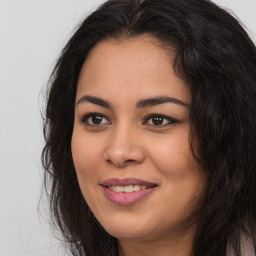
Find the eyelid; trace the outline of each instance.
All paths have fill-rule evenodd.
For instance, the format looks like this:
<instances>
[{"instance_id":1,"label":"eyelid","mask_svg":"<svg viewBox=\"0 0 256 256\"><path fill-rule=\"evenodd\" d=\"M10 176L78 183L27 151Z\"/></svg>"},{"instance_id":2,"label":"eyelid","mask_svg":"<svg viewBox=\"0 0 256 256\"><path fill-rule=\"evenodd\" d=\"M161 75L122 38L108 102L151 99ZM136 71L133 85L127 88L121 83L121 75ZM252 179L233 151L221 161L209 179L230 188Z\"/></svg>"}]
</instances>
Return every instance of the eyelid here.
<instances>
[{"instance_id":1,"label":"eyelid","mask_svg":"<svg viewBox=\"0 0 256 256\"><path fill-rule=\"evenodd\" d=\"M169 125L176 123L179 123L180 121L176 119L166 115L154 113L152 114L151 114L145 117L144 122L143 120L143 124L144 124L151 119L155 117L158 117L168 120L168 124L164 124L158 125L151 124L149 125L157 128L159 128Z\"/></svg>"},{"instance_id":2,"label":"eyelid","mask_svg":"<svg viewBox=\"0 0 256 256\"><path fill-rule=\"evenodd\" d=\"M83 115L81 119L80 118L80 122L88 126L97 127L103 125L107 124L106 123L100 124L96 125L98 124L90 124L87 122L89 118L93 117L94 116L99 116L107 120L110 125L111 123L108 118L104 115L100 113L95 112L91 112L93 113L90 113Z\"/></svg>"},{"instance_id":3,"label":"eyelid","mask_svg":"<svg viewBox=\"0 0 256 256\"><path fill-rule=\"evenodd\" d=\"M181 122L180 121L176 119L166 115L155 113L154 113L145 117L143 123L141 124L146 125L148 125L156 128L160 128L171 125L177 123ZM96 112L92 112L82 116L82 118L80 118L80 122L87 126L95 127L99 127L105 125L112 124L106 116L100 113ZM90 118L94 116L99 116L107 120L107 122L98 124L90 124L88 121L89 117ZM155 117L159 117L165 120L167 120L167 123L163 124L156 125L152 124L147 124L148 121Z\"/></svg>"}]
</instances>

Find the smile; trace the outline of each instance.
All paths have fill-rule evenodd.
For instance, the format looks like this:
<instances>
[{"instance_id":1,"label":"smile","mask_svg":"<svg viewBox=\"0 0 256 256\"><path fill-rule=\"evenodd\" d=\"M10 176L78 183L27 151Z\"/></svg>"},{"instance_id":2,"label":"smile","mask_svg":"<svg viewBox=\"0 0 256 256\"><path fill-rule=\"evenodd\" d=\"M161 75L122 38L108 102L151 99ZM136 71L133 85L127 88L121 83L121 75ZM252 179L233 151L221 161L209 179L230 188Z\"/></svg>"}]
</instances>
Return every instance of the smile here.
<instances>
[{"instance_id":1,"label":"smile","mask_svg":"<svg viewBox=\"0 0 256 256\"><path fill-rule=\"evenodd\" d=\"M119 192L130 193L138 191L148 189L146 188L150 188L144 185L140 186L141 185L129 185L127 186L109 186L108 188L115 192Z\"/></svg>"},{"instance_id":2,"label":"smile","mask_svg":"<svg viewBox=\"0 0 256 256\"><path fill-rule=\"evenodd\" d=\"M157 184L156 184L138 179L131 178L128 178L124 179L110 179L105 181L101 184L104 190L104 193L108 200L109 200L113 203L119 205L131 205L135 204L145 198L149 196L154 190L157 186Z\"/></svg>"}]
</instances>

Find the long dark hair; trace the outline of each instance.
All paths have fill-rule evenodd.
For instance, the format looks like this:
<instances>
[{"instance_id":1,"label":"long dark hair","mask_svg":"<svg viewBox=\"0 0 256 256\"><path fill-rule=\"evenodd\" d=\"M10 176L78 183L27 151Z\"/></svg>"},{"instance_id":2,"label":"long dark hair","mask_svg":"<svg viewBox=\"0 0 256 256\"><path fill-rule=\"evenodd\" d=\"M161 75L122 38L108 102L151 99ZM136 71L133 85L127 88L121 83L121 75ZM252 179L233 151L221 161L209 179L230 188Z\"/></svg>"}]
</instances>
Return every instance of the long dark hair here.
<instances>
[{"instance_id":1,"label":"long dark hair","mask_svg":"<svg viewBox=\"0 0 256 256\"><path fill-rule=\"evenodd\" d=\"M116 238L110 236L100 225L87 205L80 191L71 154L71 140L74 118L74 106L78 76L82 65L91 49L100 41L108 37L119 38L135 37L146 33L152 35L163 43L176 49L174 68L177 74L185 80L190 87L192 98L190 110L191 136L191 149L195 157L209 177L209 183L207 195L193 244L192 256L224 256L228 246L235 256L241 256L241 237L247 237L255 249L256 189L256 51L255 46L240 23L231 15L208 0L108 0L82 22L63 50L51 75L44 121L45 146L42 153L42 162L45 169L44 183L50 198L51 212L73 255L102 256L118 255L118 247Z\"/></svg>"}]
</instances>

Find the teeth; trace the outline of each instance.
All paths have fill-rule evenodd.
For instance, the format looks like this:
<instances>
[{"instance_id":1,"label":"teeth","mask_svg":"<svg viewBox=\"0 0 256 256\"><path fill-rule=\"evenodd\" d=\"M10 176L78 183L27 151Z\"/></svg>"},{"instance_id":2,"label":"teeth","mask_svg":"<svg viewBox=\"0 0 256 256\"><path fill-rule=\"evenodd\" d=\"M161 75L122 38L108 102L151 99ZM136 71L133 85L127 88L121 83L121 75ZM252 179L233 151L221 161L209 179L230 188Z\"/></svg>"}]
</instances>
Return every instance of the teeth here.
<instances>
[{"instance_id":1,"label":"teeth","mask_svg":"<svg viewBox=\"0 0 256 256\"><path fill-rule=\"evenodd\" d=\"M129 193L133 192L133 185L127 185L129 186L124 186L124 191L125 193Z\"/></svg>"},{"instance_id":2,"label":"teeth","mask_svg":"<svg viewBox=\"0 0 256 256\"><path fill-rule=\"evenodd\" d=\"M115 192L123 192L128 193L135 192L140 190L144 190L148 188L146 186L134 185L129 185L127 186L109 186L108 188L114 191Z\"/></svg>"},{"instance_id":3,"label":"teeth","mask_svg":"<svg viewBox=\"0 0 256 256\"><path fill-rule=\"evenodd\" d=\"M138 191L142 188L138 185L134 185L133 187L134 191Z\"/></svg>"},{"instance_id":4,"label":"teeth","mask_svg":"<svg viewBox=\"0 0 256 256\"><path fill-rule=\"evenodd\" d=\"M124 187L120 186L116 186L116 188L115 186L116 192L124 192Z\"/></svg>"}]
</instances>

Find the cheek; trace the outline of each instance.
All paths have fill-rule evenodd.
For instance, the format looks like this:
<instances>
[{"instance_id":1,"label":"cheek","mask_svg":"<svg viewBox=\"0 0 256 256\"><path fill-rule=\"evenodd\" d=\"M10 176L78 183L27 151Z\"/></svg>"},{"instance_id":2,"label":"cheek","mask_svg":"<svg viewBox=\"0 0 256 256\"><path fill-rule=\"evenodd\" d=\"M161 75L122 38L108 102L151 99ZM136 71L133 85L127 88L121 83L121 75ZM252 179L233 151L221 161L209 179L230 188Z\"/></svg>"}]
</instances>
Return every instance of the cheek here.
<instances>
[{"instance_id":1,"label":"cheek","mask_svg":"<svg viewBox=\"0 0 256 256\"><path fill-rule=\"evenodd\" d=\"M99 162L102 157L102 146L99 141L96 140L98 139L93 139L89 136L86 136L78 131L74 131L72 136L71 147L73 160L75 167L77 173L78 179L84 178L85 181L94 177L97 173L96 171L99 164Z\"/></svg>"},{"instance_id":2,"label":"cheek","mask_svg":"<svg viewBox=\"0 0 256 256\"><path fill-rule=\"evenodd\" d=\"M92 136L85 136L84 132L77 130L79 131L74 130L72 137L71 146L73 160L76 172L79 185L82 193L87 203L91 209L95 209L95 206L99 200L98 196L95 192L97 188L96 184L100 184L98 179L100 170L103 169L99 165L102 158L102 153L101 155L103 144L96 138L92 138Z\"/></svg>"},{"instance_id":3,"label":"cheek","mask_svg":"<svg viewBox=\"0 0 256 256\"><path fill-rule=\"evenodd\" d=\"M149 154L154 167L161 176L161 183L165 196L165 200L166 205L171 202L179 209L181 209L187 205L196 198L199 197L205 193L206 183L206 175L200 168L198 164L192 155L189 146L189 138L186 132L183 131L182 134L175 134L178 136L173 136L169 139L152 141L155 147L150 147Z\"/></svg>"},{"instance_id":4,"label":"cheek","mask_svg":"<svg viewBox=\"0 0 256 256\"><path fill-rule=\"evenodd\" d=\"M182 178L185 174L186 175L190 174L190 170L193 170L197 168L197 164L191 153L189 146L189 142L188 133L184 127L184 130L179 133L176 133L175 136L170 136L170 138L162 138L161 140L157 138L153 141L151 141L151 145L155 146L147 147L149 150L149 154L153 162L157 169L165 175Z\"/></svg>"}]
</instances>

